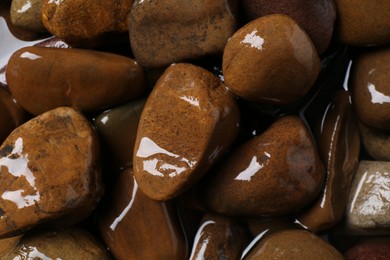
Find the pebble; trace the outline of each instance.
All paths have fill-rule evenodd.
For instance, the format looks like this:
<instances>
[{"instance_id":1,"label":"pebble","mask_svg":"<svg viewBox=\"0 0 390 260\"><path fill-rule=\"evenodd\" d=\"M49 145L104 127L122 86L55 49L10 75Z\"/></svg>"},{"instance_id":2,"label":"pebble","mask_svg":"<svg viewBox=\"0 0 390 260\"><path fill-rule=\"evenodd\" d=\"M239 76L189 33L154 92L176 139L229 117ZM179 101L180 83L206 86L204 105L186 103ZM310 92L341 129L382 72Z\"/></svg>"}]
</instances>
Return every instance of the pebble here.
<instances>
[{"instance_id":1,"label":"pebble","mask_svg":"<svg viewBox=\"0 0 390 260\"><path fill-rule=\"evenodd\" d=\"M386 0L369 1L361 0L356 0L352 1L348 0L335 0L336 6L337 6L338 16L337 34L341 43L348 45L365 47L369 47L373 45L384 45L390 43L390 1Z\"/></svg>"},{"instance_id":2,"label":"pebble","mask_svg":"<svg viewBox=\"0 0 390 260\"><path fill-rule=\"evenodd\" d=\"M239 111L235 100L220 80L216 76L202 68L188 64L176 64L169 67L160 78L149 97L142 113L138 129L134 152L134 174L141 190L152 199L163 201L176 197L194 185L223 154L237 136L239 123Z\"/></svg>"},{"instance_id":3,"label":"pebble","mask_svg":"<svg viewBox=\"0 0 390 260\"><path fill-rule=\"evenodd\" d=\"M99 148L97 136L90 124L82 115L70 108L58 108L32 119L14 130L0 147L0 237L19 234L38 225L57 221L62 225L69 225L79 222L91 213L95 208L103 193L103 188L100 173L100 167L98 162Z\"/></svg>"},{"instance_id":4,"label":"pebble","mask_svg":"<svg viewBox=\"0 0 390 260\"><path fill-rule=\"evenodd\" d=\"M185 2L181 0L159 1L153 1L135 0L129 19L129 27L130 41L132 49L137 61L142 67L153 68L164 67L174 63L182 62L212 54L221 54L229 38L235 31L238 23L236 18L237 8L237 0L215 0L211 1L195 0Z\"/></svg>"},{"instance_id":5,"label":"pebble","mask_svg":"<svg viewBox=\"0 0 390 260\"><path fill-rule=\"evenodd\" d=\"M270 15L259 18L247 24L234 33L228 42L224 50L222 65L225 82L229 89L236 95L244 99L262 103L287 104L298 100L306 94L312 86L320 70L320 60L316 50L308 35L304 32L294 20L287 16L278 14L274 15Z\"/></svg>"},{"instance_id":6,"label":"pebble","mask_svg":"<svg viewBox=\"0 0 390 260\"><path fill-rule=\"evenodd\" d=\"M41 16L42 16L42 0L13 0L10 11L10 15L12 23L16 26L25 30L41 33L39 32L46 32L46 29L43 24Z\"/></svg>"},{"instance_id":7,"label":"pebble","mask_svg":"<svg viewBox=\"0 0 390 260\"><path fill-rule=\"evenodd\" d=\"M104 241L116 259L188 259L188 247L186 237L179 218L177 209L173 201L165 202L158 202L150 199L140 191L131 169L127 169L122 172L112 190L112 193L108 202L100 212L99 221L99 229Z\"/></svg>"},{"instance_id":8,"label":"pebble","mask_svg":"<svg viewBox=\"0 0 390 260\"><path fill-rule=\"evenodd\" d=\"M273 233L261 239L244 259L246 260L265 259L271 259L276 260L289 259L310 260L314 259L319 260L344 260L343 256L333 247L319 237L305 230L285 230Z\"/></svg>"},{"instance_id":9,"label":"pebble","mask_svg":"<svg viewBox=\"0 0 390 260\"><path fill-rule=\"evenodd\" d=\"M346 212L346 226L352 233L361 234L372 234L379 235L383 233L390 234L390 194L389 190L390 174L390 162L376 161L368 161L362 160L359 164L356 174L353 180L349 196Z\"/></svg>"},{"instance_id":10,"label":"pebble","mask_svg":"<svg viewBox=\"0 0 390 260\"><path fill-rule=\"evenodd\" d=\"M365 149L369 156L376 160L381 161L390 161L390 133L378 130L360 123L359 128L362 143Z\"/></svg>"},{"instance_id":11,"label":"pebble","mask_svg":"<svg viewBox=\"0 0 390 260\"><path fill-rule=\"evenodd\" d=\"M302 0L276 1L258 0L243 0L242 4L245 15L250 21L260 17L272 14L284 14L289 16L297 22L301 28L307 32L320 54L322 54L328 47L332 37L336 16L336 7L333 0L314 0L310 1Z\"/></svg>"},{"instance_id":12,"label":"pebble","mask_svg":"<svg viewBox=\"0 0 390 260\"><path fill-rule=\"evenodd\" d=\"M349 92L342 90L335 93L333 98L326 107L323 116L318 118L317 126L315 130L316 142L319 152L321 158L324 163L327 173L326 181L324 189L321 194L311 206L304 211L298 217L299 222L313 232L320 232L335 226L341 219L344 213L348 198L350 186L358 164L358 159L360 151L360 138L356 120L353 113L353 109L350 100L351 96Z\"/></svg>"},{"instance_id":13,"label":"pebble","mask_svg":"<svg viewBox=\"0 0 390 260\"><path fill-rule=\"evenodd\" d=\"M69 106L84 112L92 112L102 110L112 106L117 105L136 98L140 96L144 89L144 77L142 69L135 61L126 57L113 54L89 50L37 47L25 47L15 52L10 58L6 71L6 77L10 91L20 106L33 115L37 115L61 106Z\"/></svg>"},{"instance_id":14,"label":"pebble","mask_svg":"<svg viewBox=\"0 0 390 260\"><path fill-rule=\"evenodd\" d=\"M189 260L206 259L239 259L245 247L249 241L249 238L246 230L242 224L237 221L221 216L213 214L208 214L206 213L203 218L196 235Z\"/></svg>"},{"instance_id":15,"label":"pebble","mask_svg":"<svg viewBox=\"0 0 390 260\"><path fill-rule=\"evenodd\" d=\"M116 34L127 33L127 17L133 4L133 0L103 0L99 1L91 0L42 0L42 20L44 25L49 32L73 46L79 45L86 46L95 46L104 44L108 42L113 44L122 38Z\"/></svg>"},{"instance_id":16,"label":"pebble","mask_svg":"<svg viewBox=\"0 0 390 260\"><path fill-rule=\"evenodd\" d=\"M295 116L286 116L279 119L264 132L235 149L221 165L221 168L216 171L205 187L203 198L211 210L224 215L241 216L278 216L295 212L312 202L322 189L325 177L325 170L316 149L313 138L301 119Z\"/></svg>"},{"instance_id":17,"label":"pebble","mask_svg":"<svg viewBox=\"0 0 390 260\"><path fill-rule=\"evenodd\" d=\"M353 94L353 102L356 113L360 121L368 126L385 131L390 131L390 88L388 82L390 75L390 46L378 49L372 49L363 53L360 53L352 65L351 78L351 90Z\"/></svg>"},{"instance_id":18,"label":"pebble","mask_svg":"<svg viewBox=\"0 0 390 260\"><path fill-rule=\"evenodd\" d=\"M390 259L390 242L387 238L387 240L380 240L376 239L378 240L370 240L362 242L357 245L354 246L347 251L344 255L346 260L365 260L369 259L376 260L385 260Z\"/></svg>"}]
</instances>

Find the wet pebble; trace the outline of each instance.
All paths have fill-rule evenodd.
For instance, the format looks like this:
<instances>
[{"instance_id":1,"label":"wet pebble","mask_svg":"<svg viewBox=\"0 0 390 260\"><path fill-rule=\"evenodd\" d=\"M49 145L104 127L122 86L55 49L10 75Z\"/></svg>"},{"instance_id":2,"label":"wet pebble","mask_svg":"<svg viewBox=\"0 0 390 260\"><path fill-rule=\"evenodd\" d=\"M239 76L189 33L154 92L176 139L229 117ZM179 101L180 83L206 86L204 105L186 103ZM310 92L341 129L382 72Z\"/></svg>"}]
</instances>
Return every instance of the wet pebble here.
<instances>
[{"instance_id":1,"label":"wet pebble","mask_svg":"<svg viewBox=\"0 0 390 260\"><path fill-rule=\"evenodd\" d=\"M369 156L376 160L381 161L390 161L390 132L378 130L360 123L359 128L362 143L365 149Z\"/></svg>"},{"instance_id":2,"label":"wet pebble","mask_svg":"<svg viewBox=\"0 0 390 260\"><path fill-rule=\"evenodd\" d=\"M35 32L46 32L46 28L44 26L42 22L42 0L13 0L12 3L10 13L11 20L14 25L23 29Z\"/></svg>"}]
</instances>

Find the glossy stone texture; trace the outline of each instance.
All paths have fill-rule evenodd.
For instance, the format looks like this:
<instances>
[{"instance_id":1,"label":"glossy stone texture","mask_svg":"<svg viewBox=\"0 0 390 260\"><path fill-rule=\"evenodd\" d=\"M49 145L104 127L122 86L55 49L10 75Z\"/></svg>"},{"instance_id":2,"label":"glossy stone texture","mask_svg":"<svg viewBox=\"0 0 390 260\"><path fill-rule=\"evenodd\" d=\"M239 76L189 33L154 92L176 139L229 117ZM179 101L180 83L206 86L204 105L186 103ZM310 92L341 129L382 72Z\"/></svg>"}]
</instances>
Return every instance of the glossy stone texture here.
<instances>
[{"instance_id":1,"label":"glossy stone texture","mask_svg":"<svg viewBox=\"0 0 390 260\"><path fill-rule=\"evenodd\" d=\"M381 260L385 260L390 259L390 239L376 239L374 238L360 243L354 246L347 251L344 255L346 260L366 260L370 259Z\"/></svg>"},{"instance_id":2,"label":"glossy stone texture","mask_svg":"<svg viewBox=\"0 0 390 260\"><path fill-rule=\"evenodd\" d=\"M352 70L351 81L353 97L353 102L356 114L363 123L374 128L381 130L390 130L390 85L388 84L390 76L390 47L385 47L385 48L370 50L359 54L358 57L352 66Z\"/></svg>"},{"instance_id":3,"label":"glossy stone texture","mask_svg":"<svg viewBox=\"0 0 390 260\"><path fill-rule=\"evenodd\" d=\"M376 161L363 161L360 162L350 190L349 199L346 211L346 219L347 227L353 232L361 234L390 234L390 189L389 185L390 181L390 162Z\"/></svg>"},{"instance_id":4,"label":"glossy stone texture","mask_svg":"<svg viewBox=\"0 0 390 260\"><path fill-rule=\"evenodd\" d=\"M359 122L359 129L363 145L367 153L374 159L380 161L390 161L390 132L386 131L381 131L371 127L369 127Z\"/></svg>"},{"instance_id":5,"label":"glossy stone texture","mask_svg":"<svg viewBox=\"0 0 390 260\"><path fill-rule=\"evenodd\" d=\"M213 178L206 185L203 198L212 211L227 215L266 216L277 216L296 212L314 200L323 187L325 171L316 149L312 136L300 118L295 116L286 116L278 120L262 134L245 143L230 154L216 173L212 173Z\"/></svg>"},{"instance_id":6,"label":"glossy stone texture","mask_svg":"<svg viewBox=\"0 0 390 260\"><path fill-rule=\"evenodd\" d=\"M89 123L81 114L70 108L58 108L35 118L20 126L12 132L0 147L0 216L0 236L14 235L41 224L61 219L60 225L69 225L79 222L92 212L102 195L103 190L98 162L98 142L96 134Z\"/></svg>"},{"instance_id":7,"label":"glossy stone texture","mask_svg":"<svg viewBox=\"0 0 390 260\"><path fill-rule=\"evenodd\" d=\"M188 247L184 232L174 202L158 202L150 199L143 194L139 189L133 175L132 170L125 170L120 175L113 189L109 201L101 211L99 218L99 229L104 241L116 259L188 259Z\"/></svg>"},{"instance_id":8,"label":"glossy stone texture","mask_svg":"<svg viewBox=\"0 0 390 260\"><path fill-rule=\"evenodd\" d=\"M42 0L13 0L10 11L10 15L12 23L18 27L23 29L32 31L37 32L46 32L46 28L44 26L42 22Z\"/></svg>"},{"instance_id":9,"label":"glossy stone texture","mask_svg":"<svg viewBox=\"0 0 390 260\"><path fill-rule=\"evenodd\" d=\"M350 93L340 89L334 96L333 100L328 104L322 117L318 118L317 126L315 130L316 139L320 156L325 165L327 173L326 183L321 195L313 204L298 217L299 222L301 223L312 231L317 232L323 231L337 224L343 215L346 205L353 176L357 168L360 149L360 138L356 120L353 114L352 107L350 100Z\"/></svg>"},{"instance_id":10,"label":"glossy stone texture","mask_svg":"<svg viewBox=\"0 0 390 260\"><path fill-rule=\"evenodd\" d=\"M306 94L313 84L320 70L320 61L316 50L307 34L298 26L294 20L285 15L269 15L257 19L245 25L234 34L228 42L223 53L223 73L226 85L236 95L245 99L257 102L264 103L287 104L296 101Z\"/></svg>"},{"instance_id":11,"label":"glossy stone texture","mask_svg":"<svg viewBox=\"0 0 390 260\"><path fill-rule=\"evenodd\" d=\"M22 239L23 235L18 235L20 236L16 236L5 238L0 239L0 255L2 258L3 259L8 255L11 250L15 248L21 239Z\"/></svg>"},{"instance_id":12,"label":"glossy stone texture","mask_svg":"<svg viewBox=\"0 0 390 260\"><path fill-rule=\"evenodd\" d=\"M60 106L70 106L84 112L96 111L137 98L142 94L144 86L144 78L142 69L133 59L113 54L89 50L34 47L26 47L19 50L12 55L7 66L6 76L10 91L20 106L32 114L37 115Z\"/></svg>"},{"instance_id":13,"label":"glossy stone texture","mask_svg":"<svg viewBox=\"0 0 390 260\"><path fill-rule=\"evenodd\" d=\"M336 19L336 7L332 0L310 0L312 1L302 0L276 1L260 0L243 0L242 2L243 10L247 19L253 20L259 17L272 14L283 14L287 15L296 21L302 29L306 31L310 37L319 53L322 54L328 47L331 40L335 21Z\"/></svg>"},{"instance_id":14,"label":"glossy stone texture","mask_svg":"<svg viewBox=\"0 0 390 260\"><path fill-rule=\"evenodd\" d=\"M0 87L0 145L12 131L27 120L27 116L26 112L17 105L10 94L4 89Z\"/></svg>"},{"instance_id":15,"label":"glossy stone texture","mask_svg":"<svg viewBox=\"0 0 390 260\"><path fill-rule=\"evenodd\" d=\"M163 67L174 63L181 62L207 55L212 54L222 53L225 46L229 38L236 30L237 22L235 15L237 8L237 0L218 0L208 1L200 0L184 1L180 0L158 1L153 1L135 0L129 18L129 30L131 46L137 61L141 66L150 68Z\"/></svg>"},{"instance_id":16,"label":"glossy stone texture","mask_svg":"<svg viewBox=\"0 0 390 260\"><path fill-rule=\"evenodd\" d=\"M301 230L285 230L283 231L275 232L261 239L258 243L244 259L246 260L265 259L271 259L276 260L289 259L310 260L314 259L319 260L344 260L343 256L333 247L319 237L307 231Z\"/></svg>"},{"instance_id":17,"label":"glossy stone texture","mask_svg":"<svg viewBox=\"0 0 390 260\"><path fill-rule=\"evenodd\" d=\"M182 193L195 184L220 157L233 141L238 133L239 113L235 99L230 94L218 77L202 68L188 64L176 64L169 67L160 78L149 97L141 116L134 151L134 173L140 188L146 195L155 200L168 200Z\"/></svg>"},{"instance_id":18,"label":"glossy stone texture","mask_svg":"<svg viewBox=\"0 0 390 260\"><path fill-rule=\"evenodd\" d=\"M243 225L231 219L213 214L205 214L195 237L191 255L189 259L191 260L204 259L239 259L243 250L249 241L249 237Z\"/></svg>"},{"instance_id":19,"label":"glossy stone texture","mask_svg":"<svg viewBox=\"0 0 390 260\"><path fill-rule=\"evenodd\" d=\"M7 254L2 256L2 259L41 259L45 260L54 259L79 259L102 260L109 260L111 258L103 245L98 242L93 236L83 229L77 228L69 228L71 229L59 230L40 231L29 233L24 236L16 246Z\"/></svg>"},{"instance_id":20,"label":"glossy stone texture","mask_svg":"<svg viewBox=\"0 0 390 260\"><path fill-rule=\"evenodd\" d=\"M100 136L101 136L110 151L106 153L113 156L112 160L117 161L120 167L128 167L132 165L134 146L139 122L142 111L145 104L145 99L134 101L126 104L109 110L102 113L95 118L94 123Z\"/></svg>"},{"instance_id":21,"label":"glossy stone texture","mask_svg":"<svg viewBox=\"0 0 390 260\"><path fill-rule=\"evenodd\" d=\"M338 37L342 44L356 46L361 46L384 45L390 43L390 2L386 0L367 1L363 0L335 0L338 13L338 24L336 28L338 28Z\"/></svg>"},{"instance_id":22,"label":"glossy stone texture","mask_svg":"<svg viewBox=\"0 0 390 260\"><path fill-rule=\"evenodd\" d=\"M127 18L132 6L134 0L123 0L119 1L113 0L103 0L99 1L91 0L42 0L42 22L49 32L63 40L70 45L85 45L92 46L99 45L106 41L113 42L114 33L123 33L127 31Z\"/></svg>"}]
</instances>

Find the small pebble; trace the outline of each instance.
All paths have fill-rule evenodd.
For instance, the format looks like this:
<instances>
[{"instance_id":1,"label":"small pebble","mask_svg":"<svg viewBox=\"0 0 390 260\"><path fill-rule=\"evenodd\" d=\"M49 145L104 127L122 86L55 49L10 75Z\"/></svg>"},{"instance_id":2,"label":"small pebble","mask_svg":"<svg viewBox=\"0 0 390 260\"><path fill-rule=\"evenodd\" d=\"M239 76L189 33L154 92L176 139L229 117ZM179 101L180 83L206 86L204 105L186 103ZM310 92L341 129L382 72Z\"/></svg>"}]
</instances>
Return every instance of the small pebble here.
<instances>
[{"instance_id":1,"label":"small pebble","mask_svg":"<svg viewBox=\"0 0 390 260\"><path fill-rule=\"evenodd\" d=\"M13 0L10 11L10 15L12 23L16 26L25 30L36 32L46 32L46 29L43 24L42 19L42 0Z\"/></svg>"}]
</instances>

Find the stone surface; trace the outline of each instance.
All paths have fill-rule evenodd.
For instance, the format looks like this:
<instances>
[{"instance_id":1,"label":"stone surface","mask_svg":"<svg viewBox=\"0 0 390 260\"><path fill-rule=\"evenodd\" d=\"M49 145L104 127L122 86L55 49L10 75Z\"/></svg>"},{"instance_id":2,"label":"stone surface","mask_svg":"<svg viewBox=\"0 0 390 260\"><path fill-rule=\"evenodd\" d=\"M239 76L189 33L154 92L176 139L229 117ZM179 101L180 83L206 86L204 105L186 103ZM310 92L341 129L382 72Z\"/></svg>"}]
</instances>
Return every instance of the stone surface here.
<instances>
[{"instance_id":1,"label":"stone surface","mask_svg":"<svg viewBox=\"0 0 390 260\"><path fill-rule=\"evenodd\" d=\"M70 108L57 108L33 119L15 129L8 137L0 147L0 216L0 236L14 235L41 224L53 222L57 219L62 219L61 225L69 225L79 222L92 212L100 199L103 191L98 160L99 150L97 136L89 123L81 114Z\"/></svg>"},{"instance_id":2,"label":"stone surface","mask_svg":"<svg viewBox=\"0 0 390 260\"><path fill-rule=\"evenodd\" d=\"M322 54L328 47L331 40L336 18L336 7L333 0L310 0L312 1L302 0L276 1L258 0L243 0L242 2L243 10L247 19L252 20L264 16L272 14L284 14L289 16L297 22L301 28L307 32L320 54Z\"/></svg>"},{"instance_id":3,"label":"stone surface","mask_svg":"<svg viewBox=\"0 0 390 260\"><path fill-rule=\"evenodd\" d=\"M390 76L390 47L386 47L379 49L372 49L358 55L352 66L351 77L351 83L353 96L353 102L356 114L363 123L379 130L386 130L390 131L390 87L388 83Z\"/></svg>"},{"instance_id":4,"label":"stone surface","mask_svg":"<svg viewBox=\"0 0 390 260\"><path fill-rule=\"evenodd\" d=\"M347 251L344 255L346 260L368 260L366 259L385 260L390 259L390 243L389 239L370 239L360 243L354 246Z\"/></svg>"},{"instance_id":5,"label":"stone surface","mask_svg":"<svg viewBox=\"0 0 390 260\"><path fill-rule=\"evenodd\" d=\"M205 214L202 220L196 235L189 260L206 259L240 259L243 250L249 241L249 237L243 225L232 219L212 214Z\"/></svg>"},{"instance_id":6,"label":"stone surface","mask_svg":"<svg viewBox=\"0 0 390 260\"><path fill-rule=\"evenodd\" d=\"M14 249L20 241L24 235L18 235L20 236L15 236L7 238L0 239L0 255L2 258L3 260L10 252L10 251Z\"/></svg>"},{"instance_id":7,"label":"stone surface","mask_svg":"<svg viewBox=\"0 0 390 260\"><path fill-rule=\"evenodd\" d=\"M129 29L131 46L137 61L141 66L150 68L163 67L174 63L181 62L211 54L217 54L222 52L229 38L236 30L237 22L235 15L237 8L237 0L222 0L206 1L202 0L184 1L180 0L160 1L153 1L135 0L129 19Z\"/></svg>"},{"instance_id":8,"label":"stone surface","mask_svg":"<svg viewBox=\"0 0 390 260\"><path fill-rule=\"evenodd\" d=\"M107 260L111 259L107 251L102 244L99 243L91 234L84 230L79 228L69 228L71 229L59 230L39 231L26 234L15 247L6 255L2 255L4 260L19 259L79 259L102 260Z\"/></svg>"},{"instance_id":9,"label":"stone surface","mask_svg":"<svg viewBox=\"0 0 390 260\"><path fill-rule=\"evenodd\" d=\"M118 179L107 204L102 208L99 218L99 229L104 241L116 259L188 259L188 247L186 238L179 217L177 209L174 202L159 202L152 200L147 197L139 190L131 169L122 172Z\"/></svg>"},{"instance_id":10,"label":"stone surface","mask_svg":"<svg viewBox=\"0 0 390 260\"><path fill-rule=\"evenodd\" d=\"M236 32L230 39L225 48L223 55L223 73L226 84L231 91L238 96L248 100L265 103L287 104L298 100L307 93L312 86L319 72L320 66L320 61L316 49L307 34L298 26L294 20L285 15L280 15L270 15L259 18L247 24Z\"/></svg>"},{"instance_id":11,"label":"stone surface","mask_svg":"<svg viewBox=\"0 0 390 260\"><path fill-rule=\"evenodd\" d=\"M134 0L123 0L119 1L113 0L103 0L99 1L91 0L69 0L65 1L59 0L42 0L42 22L49 32L63 40L70 45L84 45L91 46L100 45L104 42L109 40L112 44L116 33L123 33L127 32L127 18L132 6Z\"/></svg>"},{"instance_id":12,"label":"stone surface","mask_svg":"<svg viewBox=\"0 0 390 260\"><path fill-rule=\"evenodd\" d=\"M352 232L372 234L388 234L390 231L390 189L389 185L390 181L390 162L376 161L366 161L362 160L359 164L356 174L353 180L352 186L350 191L348 203L346 211L346 225Z\"/></svg>"},{"instance_id":13,"label":"stone surface","mask_svg":"<svg viewBox=\"0 0 390 260\"><path fill-rule=\"evenodd\" d=\"M0 145L12 131L27 120L27 113L17 105L10 94L4 89L0 87Z\"/></svg>"},{"instance_id":14,"label":"stone surface","mask_svg":"<svg viewBox=\"0 0 390 260\"><path fill-rule=\"evenodd\" d=\"M315 130L315 135L319 153L321 158L324 163L327 173L326 183L321 195L315 202L298 217L299 222L309 229L314 232L321 232L337 224L343 216L348 198L350 186L358 164L360 148L360 138L356 120L353 114L352 105L350 102L350 93L340 89L334 96L334 97L324 110L323 116L317 119L317 126Z\"/></svg>"},{"instance_id":15,"label":"stone surface","mask_svg":"<svg viewBox=\"0 0 390 260\"><path fill-rule=\"evenodd\" d=\"M10 13L11 20L14 25L23 29L32 31L37 32L46 32L46 29L43 24L42 19L42 0L13 0L12 3Z\"/></svg>"},{"instance_id":16,"label":"stone surface","mask_svg":"<svg viewBox=\"0 0 390 260\"><path fill-rule=\"evenodd\" d=\"M142 111L145 104L145 99L142 99L128 103L118 107L109 110L102 113L95 118L94 123L98 132L104 141L108 148L107 155L112 156L112 162L117 162L118 169L121 167L130 167L132 164L134 146L139 122Z\"/></svg>"},{"instance_id":17,"label":"stone surface","mask_svg":"<svg viewBox=\"0 0 390 260\"><path fill-rule=\"evenodd\" d=\"M364 146L366 152L374 159L380 161L390 161L390 132L386 131L381 131L371 127L369 127L359 122L359 129L363 146Z\"/></svg>"},{"instance_id":18,"label":"stone surface","mask_svg":"<svg viewBox=\"0 0 390 260\"><path fill-rule=\"evenodd\" d=\"M316 149L312 136L300 118L295 116L287 116L279 119L260 135L255 137L233 151L216 172L212 173L213 177L206 185L203 198L212 211L228 215L265 216L276 216L296 212L314 200L324 186L325 171Z\"/></svg>"},{"instance_id":19,"label":"stone surface","mask_svg":"<svg viewBox=\"0 0 390 260\"><path fill-rule=\"evenodd\" d=\"M37 115L60 106L70 106L84 112L98 111L137 98L142 94L144 87L144 78L142 69L134 60L118 55L90 50L34 47L26 47L17 51L10 57L6 72L6 76L10 91L20 106L32 114Z\"/></svg>"},{"instance_id":20,"label":"stone surface","mask_svg":"<svg viewBox=\"0 0 390 260\"><path fill-rule=\"evenodd\" d=\"M221 156L234 140L238 132L239 114L238 108L235 100L218 78L211 73L199 67L188 64L176 64L169 67L160 78L149 97L142 113L138 129L134 152L134 174L141 190L152 199L161 200L167 200L179 195L194 185Z\"/></svg>"},{"instance_id":21,"label":"stone surface","mask_svg":"<svg viewBox=\"0 0 390 260\"><path fill-rule=\"evenodd\" d=\"M276 260L289 259L310 260L314 259L321 260L341 260L345 258L333 247L319 237L307 231L301 230L285 230L283 231L275 232L261 239L258 243L245 258L246 260L263 259L272 259Z\"/></svg>"},{"instance_id":22,"label":"stone surface","mask_svg":"<svg viewBox=\"0 0 390 260\"><path fill-rule=\"evenodd\" d=\"M367 1L363 0L335 0L338 13L338 24L336 28L338 28L338 37L343 44L355 46L363 46L382 45L390 43L390 2L386 0Z\"/></svg>"}]
</instances>

